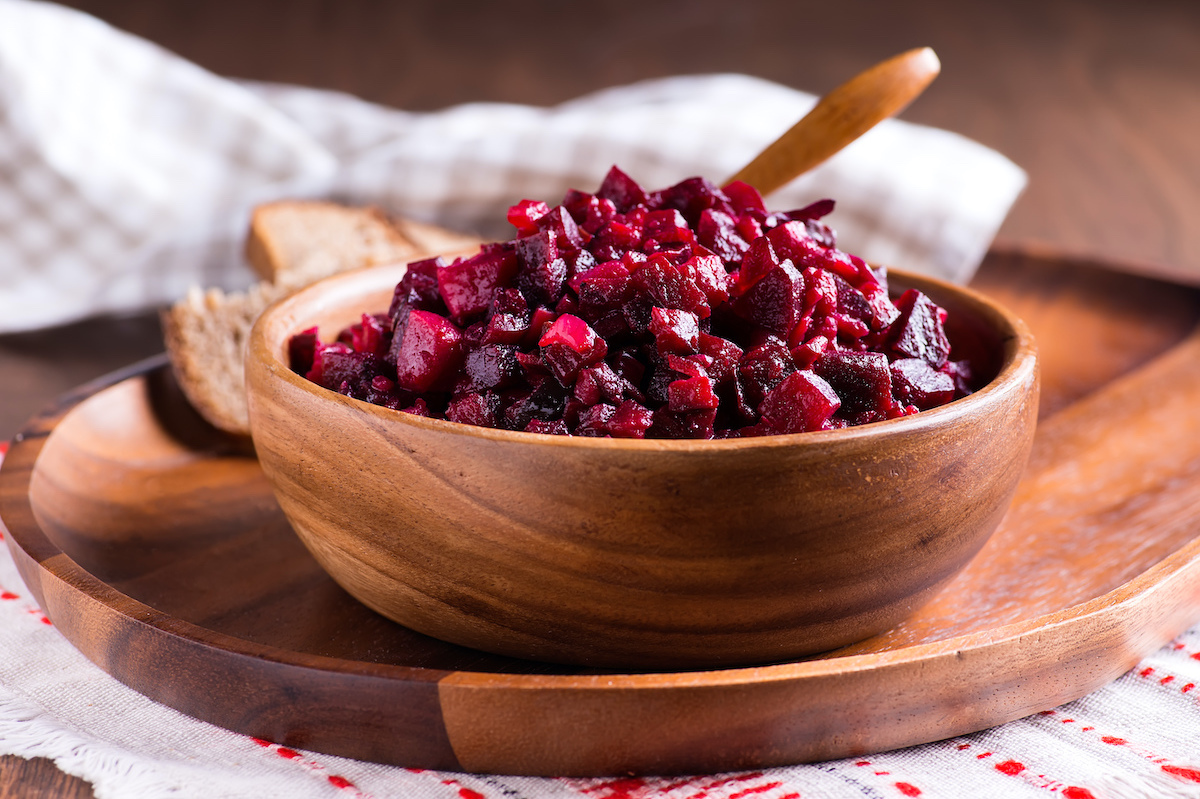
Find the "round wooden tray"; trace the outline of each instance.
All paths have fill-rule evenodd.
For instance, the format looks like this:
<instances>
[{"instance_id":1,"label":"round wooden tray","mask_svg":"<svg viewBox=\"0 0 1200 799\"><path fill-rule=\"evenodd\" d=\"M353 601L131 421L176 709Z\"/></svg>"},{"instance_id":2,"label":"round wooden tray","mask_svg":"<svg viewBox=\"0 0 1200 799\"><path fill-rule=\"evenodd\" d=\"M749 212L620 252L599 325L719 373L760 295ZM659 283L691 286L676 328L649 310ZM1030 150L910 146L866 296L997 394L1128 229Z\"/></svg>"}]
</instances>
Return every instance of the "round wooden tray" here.
<instances>
[{"instance_id":1,"label":"round wooden tray","mask_svg":"<svg viewBox=\"0 0 1200 799\"><path fill-rule=\"evenodd\" d=\"M1016 253L992 257L976 285L1014 305L1043 339L1045 399L1035 452L1011 512L984 550L945 592L903 625L866 642L800 662L708 672L622 674L593 672L498 657L442 643L399 627L357 604L323 573L293 535L247 445L208 428L184 402L162 359L144 363L67 395L18 435L0 471L0 517L20 573L54 624L90 659L121 681L159 702L229 729L295 747L412 767L535 775L715 772L858 755L975 731L1075 699L1114 678L1200 617L1200 369L1199 304L1194 290Z\"/></svg>"}]
</instances>

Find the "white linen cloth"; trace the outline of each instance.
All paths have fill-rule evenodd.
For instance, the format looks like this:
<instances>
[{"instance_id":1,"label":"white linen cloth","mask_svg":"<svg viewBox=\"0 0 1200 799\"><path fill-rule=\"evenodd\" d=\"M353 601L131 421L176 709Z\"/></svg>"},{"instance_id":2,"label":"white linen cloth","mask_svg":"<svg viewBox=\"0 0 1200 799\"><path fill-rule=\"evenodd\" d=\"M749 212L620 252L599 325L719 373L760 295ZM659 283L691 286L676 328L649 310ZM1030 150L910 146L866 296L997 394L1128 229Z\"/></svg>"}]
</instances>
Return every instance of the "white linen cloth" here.
<instances>
[{"instance_id":1,"label":"white linen cloth","mask_svg":"<svg viewBox=\"0 0 1200 799\"><path fill-rule=\"evenodd\" d=\"M524 196L556 202L568 186L591 191L614 162L652 189L695 174L722 179L803 114L814 97L738 74L675 78L612 89L549 109L479 103L421 115L386 109L341 94L294 87L233 83L73 10L22 0L0 2L0 332L52 325L95 314L132 311L172 301L194 283L231 287L251 280L239 254L249 208L278 197L331 196L498 237L505 208ZM1189 631L1109 686L1053 711L972 735L868 757L738 774L614 780L512 778L417 771L286 749L188 718L121 685L84 658L50 625L24 587L5 547L0 547L0 754L51 758L61 769L91 782L98 797L368 796L425 799L817 799L837 797L1165 797L1200 796L1200 627ZM951 133L890 121L772 199L771 206L788 209L828 195L839 202L832 219L844 248L870 259L967 280L1025 182L1024 173L1001 156Z\"/></svg>"},{"instance_id":2,"label":"white linen cloth","mask_svg":"<svg viewBox=\"0 0 1200 799\"><path fill-rule=\"evenodd\" d=\"M479 102L428 114L391 110L332 91L228 81L91 17L56 5L18 0L0 0L0 231L0 333L63 323L95 314L139 310L176 300L193 284L237 287L251 281L240 251L252 206L280 197L329 196L492 237L508 237L506 207L525 197L557 204L568 187L592 192L614 163L651 190L698 174L720 182L801 117L816 100L810 95L744 75L676 77L607 90L550 108ZM839 202L829 221L839 233L842 248L871 260L965 281L972 274L1027 178L1005 157L953 133L890 120L770 199L771 208L790 209L827 196Z\"/></svg>"}]
</instances>

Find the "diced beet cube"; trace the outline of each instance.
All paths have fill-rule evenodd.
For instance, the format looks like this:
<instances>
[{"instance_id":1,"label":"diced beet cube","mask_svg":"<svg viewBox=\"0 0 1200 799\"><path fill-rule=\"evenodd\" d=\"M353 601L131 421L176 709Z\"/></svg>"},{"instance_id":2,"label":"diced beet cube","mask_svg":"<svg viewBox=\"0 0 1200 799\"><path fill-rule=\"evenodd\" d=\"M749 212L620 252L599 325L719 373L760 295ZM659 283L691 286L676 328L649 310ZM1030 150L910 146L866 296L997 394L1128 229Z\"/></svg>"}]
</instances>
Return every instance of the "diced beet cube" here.
<instances>
[{"instance_id":1,"label":"diced beet cube","mask_svg":"<svg viewBox=\"0 0 1200 799\"><path fill-rule=\"evenodd\" d=\"M681 267L686 275L698 286L705 295L710 306L715 306L726 301L734 278L726 270L722 259L713 253L701 251L692 255Z\"/></svg>"},{"instance_id":2,"label":"diced beet cube","mask_svg":"<svg viewBox=\"0 0 1200 799\"><path fill-rule=\"evenodd\" d=\"M487 321L482 342L489 344L504 344L515 345L521 343L529 329L529 314L517 315L505 313L493 313Z\"/></svg>"},{"instance_id":3,"label":"diced beet cube","mask_svg":"<svg viewBox=\"0 0 1200 799\"><path fill-rule=\"evenodd\" d=\"M423 392L430 390L441 378L453 375L462 363L462 353L460 348L461 332L450 320L428 311L414 310L410 314L402 336L394 337L388 358L396 367L398 385L410 391Z\"/></svg>"},{"instance_id":4,"label":"diced beet cube","mask_svg":"<svg viewBox=\"0 0 1200 799\"><path fill-rule=\"evenodd\" d=\"M568 191L564 199L563 206L567 208L580 228L593 235L597 233L605 224L612 220L616 213L616 206L612 201L572 189Z\"/></svg>"},{"instance_id":5,"label":"diced beet cube","mask_svg":"<svg viewBox=\"0 0 1200 799\"><path fill-rule=\"evenodd\" d=\"M751 213L744 213L736 218L735 224L738 234L745 240L750 243L762 236L764 232L761 220Z\"/></svg>"},{"instance_id":6,"label":"diced beet cube","mask_svg":"<svg viewBox=\"0 0 1200 799\"><path fill-rule=\"evenodd\" d=\"M518 236L527 236L537 231L537 222L549 212L549 207L545 202L525 199L510 207L507 213L507 220L516 228Z\"/></svg>"},{"instance_id":7,"label":"diced beet cube","mask_svg":"<svg viewBox=\"0 0 1200 799\"><path fill-rule=\"evenodd\" d=\"M704 210L715 207L726 212L733 210L733 205L723 191L710 181L701 177L692 177L684 180L655 194L649 201L652 206L662 209L672 209L680 211L689 223L694 224Z\"/></svg>"},{"instance_id":8,"label":"diced beet cube","mask_svg":"<svg viewBox=\"0 0 1200 799\"><path fill-rule=\"evenodd\" d=\"M741 260L750 244L739 234L733 216L715 209L706 209L700 216L697 226L697 240L705 247L712 251L722 259L731 262Z\"/></svg>"},{"instance_id":9,"label":"diced beet cube","mask_svg":"<svg viewBox=\"0 0 1200 799\"><path fill-rule=\"evenodd\" d=\"M604 403L600 403L589 407L581 413L575 431L576 435L588 437L610 437L611 433L608 428L608 423L617 410L614 406Z\"/></svg>"},{"instance_id":10,"label":"diced beet cube","mask_svg":"<svg viewBox=\"0 0 1200 799\"><path fill-rule=\"evenodd\" d=\"M697 354L686 356L670 354L665 357L670 369L686 377L709 377L713 361L708 355Z\"/></svg>"},{"instance_id":11,"label":"diced beet cube","mask_svg":"<svg viewBox=\"0 0 1200 799\"><path fill-rule=\"evenodd\" d=\"M654 335L657 348L662 353L692 354L698 351L700 330L698 318L695 314L680 310L655 307L651 311L649 330Z\"/></svg>"},{"instance_id":12,"label":"diced beet cube","mask_svg":"<svg viewBox=\"0 0 1200 799\"><path fill-rule=\"evenodd\" d=\"M464 370L473 387L478 390L501 388L511 385L517 381L521 374L521 367L516 358L516 347L508 345L485 344L467 352L464 361Z\"/></svg>"},{"instance_id":13,"label":"diced beet cube","mask_svg":"<svg viewBox=\"0 0 1200 799\"><path fill-rule=\"evenodd\" d=\"M569 435L570 432L565 422L562 420L547 421L539 419L531 419L524 428L524 432L528 432L553 435Z\"/></svg>"},{"instance_id":14,"label":"diced beet cube","mask_svg":"<svg viewBox=\"0 0 1200 799\"><path fill-rule=\"evenodd\" d=\"M920 357L896 360L890 366L894 399L904 405L914 405L923 410L947 403L954 399L956 389L954 380L949 374L936 370Z\"/></svg>"},{"instance_id":15,"label":"diced beet cube","mask_svg":"<svg viewBox=\"0 0 1200 799\"><path fill-rule=\"evenodd\" d=\"M776 337L769 337L765 342L745 353L740 362L738 368L749 403L756 407L768 393L797 368L785 343Z\"/></svg>"},{"instance_id":16,"label":"diced beet cube","mask_svg":"<svg viewBox=\"0 0 1200 799\"><path fill-rule=\"evenodd\" d=\"M736 278L730 292L735 297L743 294L751 288L767 274L780 265L780 259L766 237L759 237L751 242L742 260L741 265L736 274Z\"/></svg>"},{"instance_id":17,"label":"diced beet cube","mask_svg":"<svg viewBox=\"0 0 1200 799\"><path fill-rule=\"evenodd\" d=\"M644 438L653 420L653 414L648 408L633 400L624 400L616 409L606 424L609 434L616 438Z\"/></svg>"},{"instance_id":18,"label":"diced beet cube","mask_svg":"<svg viewBox=\"0 0 1200 799\"><path fill-rule=\"evenodd\" d=\"M829 351L823 354L813 365L813 371L833 387L841 401L841 412L845 414L874 413L885 419L893 404L891 377L887 356L882 353L868 352Z\"/></svg>"},{"instance_id":19,"label":"diced beet cube","mask_svg":"<svg viewBox=\"0 0 1200 799\"><path fill-rule=\"evenodd\" d=\"M381 357L385 356L390 343L390 331L385 328L384 321L386 317L370 314L362 314L360 323L351 327L351 346L356 352L369 353Z\"/></svg>"},{"instance_id":20,"label":"diced beet cube","mask_svg":"<svg viewBox=\"0 0 1200 799\"><path fill-rule=\"evenodd\" d=\"M577 293L580 313L585 318L596 320L611 312L620 311L633 294L634 286L629 272L621 262L611 261L596 266L571 280L572 286Z\"/></svg>"},{"instance_id":21,"label":"diced beet cube","mask_svg":"<svg viewBox=\"0 0 1200 799\"><path fill-rule=\"evenodd\" d=\"M316 348L320 344L318 327L313 326L289 338L288 348L289 368L298 374L305 375L312 369Z\"/></svg>"},{"instance_id":22,"label":"diced beet cube","mask_svg":"<svg viewBox=\"0 0 1200 799\"><path fill-rule=\"evenodd\" d=\"M825 429L832 415L840 408L840 397L827 382L810 370L800 370L792 373L768 393L758 408L762 418L762 431L774 434L787 434Z\"/></svg>"},{"instance_id":23,"label":"diced beet cube","mask_svg":"<svg viewBox=\"0 0 1200 799\"><path fill-rule=\"evenodd\" d=\"M495 246L484 248L479 254L467 259L459 259L438 269L438 283L440 295L454 321L461 325L486 312L491 306L496 293L507 285L516 273L518 264L513 246Z\"/></svg>"},{"instance_id":24,"label":"diced beet cube","mask_svg":"<svg viewBox=\"0 0 1200 799\"><path fill-rule=\"evenodd\" d=\"M539 340L543 360L563 386L572 385L580 368L592 365L602 360L607 351L607 344L582 318L569 314L563 314L552 322Z\"/></svg>"},{"instance_id":25,"label":"diced beet cube","mask_svg":"<svg viewBox=\"0 0 1200 799\"><path fill-rule=\"evenodd\" d=\"M577 315L578 309L578 298L570 293L566 293L562 297L554 306L553 312L556 317L566 314Z\"/></svg>"},{"instance_id":26,"label":"diced beet cube","mask_svg":"<svg viewBox=\"0 0 1200 799\"><path fill-rule=\"evenodd\" d=\"M599 230L588 244L589 248L598 262L614 260L619 260L626 251L633 249L640 249L643 239L641 227L632 225L625 222L613 219Z\"/></svg>"},{"instance_id":27,"label":"diced beet cube","mask_svg":"<svg viewBox=\"0 0 1200 799\"><path fill-rule=\"evenodd\" d=\"M503 411L502 424L509 430L525 430L532 420L552 421L563 416L566 397L565 390L553 380L548 379L530 392L517 396Z\"/></svg>"},{"instance_id":28,"label":"diced beet cube","mask_svg":"<svg viewBox=\"0 0 1200 799\"><path fill-rule=\"evenodd\" d=\"M647 216L645 230L645 236L656 240L661 243L692 243L695 239L695 235L681 212L674 209L651 211Z\"/></svg>"},{"instance_id":29,"label":"diced beet cube","mask_svg":"<svg viewBox=\"0 0 1200 799\"><path fill-rule=\"evenodd\" d=\"M943 328L943 311L924 294L916 289L908 289L895 304L901 313L892 326L890 344L892 350L900 356L910 358L921 358L937 369L945 363L949 355L950 345Z\"/></svg>"},{"instance_id":30,"label":"diced beet cube","mask_svg":"<svg viewBox=\"0 0 1200 799\"><path fill-rule=\"evenodd\" d=\"M418 397L410 406L400 409L407 413L424 417L431 417L434 415L424 398Z\"/></svg>"},{"instance_id":31,"label":"diced beet cube","mask_svg":"<svg viewBox=\"0 0 1200 799\"><path fill-rule=\"evenodd\" d=\"M569 314L563 314L553 321L549 327L544 331L539 341L539 346L545 347L551 344L561 344L583 355L589 355L604 345L584 320Z\"/></svg>"},{"instance_id":32,"label":"diced beet cube","mask_svg":"<svg viewBox=\"0 0 1200 799\"><path fill-rule=\"evenodd\" d=\"M703 409L685 412L674 412L664 406L654 411L652 424L646 432L646 438L673 439L710 439L714 437L717 409Z\"/></svg>"},{"instance_id":33,"label":"diced beet cube","mask_svg":"<svg viewBox=\"0 0 1200 799\"><path fill-rule=\"evenodd\" d=\"M785 260L765 275L740 296L733 300L732 307L737 314L780 336L787 336L799 322L805 310L805 285L803 277L790 261Z\"/></svg>"},{"instance_id":34,"label":"diced beet cube","mask_svg":"<svg viewBox=\"0 0 1200 799\"><path fill-rule=\"evenodd\" d=\"M640 185L614 165L607 174L595 195L613 202L618 212L626 213L638 204L644 204L647 199L646 193Z\"/></svg>"},{"instance_id":35,"label":"diced beet cube","mask_svg":"<svg viewBox=\"0 0 1200 799\"><path fill-rule=\"evenodd\" d=\"M723 337L701 332L699 338L699 350L713 360L709 372L717 384L723 384L734 376L738 367L738 362L743 354L743 350L733 342Z\"/></svg>"},{"instance_id":36,"label":"diced beet cube","mask_svg":"<svg viewBox=\"0 0 1200 799\"><path fill-rule=\"evenodd\" d=\"M651 257L633 273L633 281L636 289L646 294L653 304L660 307L683 310L694 314L700 318L706 318L711 312L705 294L681 267L674 264L664 255L658 254Z\"/></svg>"},{"instance_id":37,"label":"diced beet cube","mask_svg":"<svg viewBox=\"0 0 1200 799\"><path fill-rule=\"evenodd\" d=\"M325 377L326 365L332 355L349 355L353 350L346 344L342 342L335 342L326 345L317 342L315 346L311 366L305 374L306 379L330 389L336 391L341 379L336 380L332 377L327 381Z\"/></svg>"},{"instance_id":38,"label":"diced beet cube","mask_svg":"<svg viewBox=\"0 0 1200 799\"><path fill-rule=\"evenodd\" d=\"M573 396L582 403L586 405L593 405L606 399L602 391L597 378L591 369L581 369L576 378L573 389Z\"/></svg>"},{"instance_id":39,"label":"diced beet cube","mask_svg":"<svg viewBox=\"0 0 1200 799\"><path fill-rule=\"evenodd\" d=\"M440 310L442 304L438 288L438 269L447 263L441 256L409 263L406 268L406 272L397 285L388 316L394 319L402 302L410 307L425 310Z\"/></svg>"},{"instance_id":40,"label":"diced beet cube","mask_svg":"<svg viewBox=\"0 0 1200 799\"><path fill-rule=\"evenodd\" d=\"M471 392L455 398L448 405L444 416L449 421L485 427L496 427L496 416L499 405L498 400L494 394Z\"/></svg>"},{"instance_id":41,"label":"diced beet cube","mask_svg":"<svg viewBox=\"0 0 1200 799\"><path fill-rule=\"evenodd\" d=\"M683 412L701 409L714 409L718 407L719 400L714 390L712 378L701 376L675 380L668 385L668 408L674 412Z\"/></svg>"},{"instance_id":42,"label":"diced beet cube","mask_svg":"<svg viewBox=\"0 0 1200 799\"><path fill-rule=\"evenodd\" d=\"M802 273L805 279L806 294L805 301L805 314L817 317L826 317L836 312L838 300L837 284L833 275L819 268L813 267L806 267Z\"/></svg>"},{"instance_id":43,"label":"diced beet cube","mask_svg":"<svg viewBox=\"0 0 1200 799\"><path fill-rule=\"evenodd\" d=\"M866 322L844 314L838 313L833 315L837 328L839 342L847 342L853 345L846 347L856 349L865 346L859 341L871 331Z\"/></svg>"},{"instance_id":44,"label":"diced beet cube","mask_svg":"<svg viewBox=\"0 0 1200 799\"><path fill-rule=\"evenodd\" d=\"M565 208L558 206L539 219L537 223L539 230L551 232L555 236L555 240L560 252L565 255L571 252L577 251L585 246L585 237L590 239L590 234L581 231L573 218Z\"/></svg>"},{"instance_id":45,"label":"diced beet cube","mask_svg":"<svg viewBox=\"0 0 1200 799\"><path fill-rule=\"evenodd\" d=\"M869 323L874 320L875 310L865 295L842 277L834 275L834 281L837 286L837 312Z\"/></svg>"},{"instance_id":46,"label":"diced beet cube","mask_svg":"<svg viewBox=\"0 0 1200 799\"><path fill-rule=\"evenodd\" d=\"M861 281L860 268L841 251L822 245L810 235L803 222L790 221L769 231L766 236L778 254L779 259L791 259L798 268L811 267L827 270L848 280L855 285Z\"/></svg>"},{"instance_id":47,"label":"diced beet cube","mask_svg":"<svg viewBox=\"0 0 1200 799\"><path fill-rule=\"evenodd\" d=\"M791 353L796 364L799 369L808 369L831 347L831 341L828 337L821 335L815 335L805 341L801 344L791 349Z\"/></svg>"},{"instance_id":48,"label":"diced beet cube","mask_svg":"<svg viewBox=\"0 0 1200 799\"><path fill-rule=\"evenodd\" d=\"M615 342L625 339L632 331L622 309L614 309L604 313L596 318L588 320L598 334L608 342ZM588 314L581 307L580 315L587 319Z\"/></svg>"},{"instance_id":49,"label":"diced beet cube","mask_svg":"<svg viewBox=\"0 0 1200 799\"><path fill-rule=\"evenodd\" d=\"M738 214L744 214L748 211L755 211L765 214L766 208L762 196L756 188L742 181L734 181L724 186L723 190Z\"/></svg>"},{"instance_id":50,"label":"diced beet cube","mask_svg":"<svg viewBox=\"0 0 1200 799\"><path fill-rule=\"evenodd\" d=\"M872 330L878 331L886 328L893 323L901 313L889 297L886 285L873 281L865 281L857 288L871 307L871 315L868 321Z\"/></svg>"},{"instance_id":51,"label":"diced beet cube","mask_svg":"<svg viewBox=\"0 0 1200 799\"><path fill-rule=\"evenodd\" d=\"M560 301L563 295L565 283L570 271L567 261L561 257L533 266L528 266L520 271L517 278L517 284L522 292L529 298L532 303L552 305Z\"/></svg>"},{"instance_id":52,"label":"diced beet cube","mask_svg":"<svg viewBox=\"0 0 1200 799\"><path fill-rule=\"evenodd\" d=\"M531 347L536 345L548 326L555 318L554 312L545 306L540 306L532 310L528 330L521 343L526 347Z\"/></svg>"},{"instance_id":53,"label":"diced beet cube","mask_svg":"<svg viewBox=\"0 0 1200 799\"><path fill-rule=\"evenodd\" d=\"M574 396L582 402L589 405L601 402L616 404L626 399L642 399L641 393L636 386L614 370L608 363L602 361L594 366L580 370L574 385Z\"/></svg>"}]
</instances>

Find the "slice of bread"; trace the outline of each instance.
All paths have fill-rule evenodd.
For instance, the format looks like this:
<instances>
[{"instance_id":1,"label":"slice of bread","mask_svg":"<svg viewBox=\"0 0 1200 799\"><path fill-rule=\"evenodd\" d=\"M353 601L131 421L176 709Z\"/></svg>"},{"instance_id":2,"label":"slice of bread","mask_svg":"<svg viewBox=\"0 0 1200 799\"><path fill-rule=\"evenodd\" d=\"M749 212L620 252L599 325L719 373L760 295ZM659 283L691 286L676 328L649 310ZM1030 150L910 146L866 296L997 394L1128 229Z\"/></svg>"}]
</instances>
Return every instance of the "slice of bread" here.
<instances>
[{"instance_id":1,"label":"slice of bread","mask_svg":"<svg viewBox=\"0 0 1200 799\"><path fill-rule=\"evenodd\" d=\"M265 280L276 282L283 277L307 283L349 268L407 260L426 249L400 231L379 209L372 207L351 207L323 201L279 201L258 206L253 212L246 247L246 256L253 269Z\"/></svg>"},{"instance_id":2,"label":"slice of bread","mask_svg":"<svg viewBox=\"0 0 1200 799\"><path fill-rule=\"evenodd\" d=\"M262 281L242 292L226 292L213 288L204 290L194 286L184 298L162 313L161 318L165 344L178 384L193 407L214 427L230 433L249 435L249 424L243 380L243 364L250 331L255 321L265 308L293 290L291 286Z\"/></svg>"},{"instance_id":3,"label":"slice of bread","mask_svg":"<svg viewBox=\"0 0 1200 799\"><path fill-rule=\"evenodd\" d=\"M261 312L272 303L317 280L343 270L399 261L410 261L444 252L459 251L479 245L479 239L428 225L404 220L391 221L376 208L345 206L323 201L281 201L260 206L253 212L246 247L247 259L264 280L239 293L195 288L161 315L165 344L177 382L194 408L214 427L237 435L250 435L243 379L243 365L250 330Z\"/></svg>"}]
</instances>

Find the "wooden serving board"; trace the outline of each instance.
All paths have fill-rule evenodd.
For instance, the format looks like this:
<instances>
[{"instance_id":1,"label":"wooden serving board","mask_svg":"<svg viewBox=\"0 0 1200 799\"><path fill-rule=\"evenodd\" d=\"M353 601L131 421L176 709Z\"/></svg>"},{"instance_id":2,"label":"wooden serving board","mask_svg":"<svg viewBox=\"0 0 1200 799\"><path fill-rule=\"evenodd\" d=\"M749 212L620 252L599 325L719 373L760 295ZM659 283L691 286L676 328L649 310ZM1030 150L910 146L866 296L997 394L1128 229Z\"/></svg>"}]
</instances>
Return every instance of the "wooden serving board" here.
<instances>
[{"instance_id":1,"label":"wooden serving board","mask_svg":"<svg viewBox=\"0 0 1200 799\"><path fill-rule=\"evenodd\" d=\"M1039 338L1044 366L1042 417L1031 463L1006 521L959 579L912 619L874 639L800 662L708 672L616 674L508 659L448 645L401 628L359 605L326 577L291 533L246 442L223 437L204 425L184 402L160 358L66 395L17 437L0 471L0 513L17 566L50 619L75 646L113 676L153 699L226 728L295 747L413 767L543 775L714 772L857 755L963 734L1062 704L1115 678L1200 616L1200 291L1088 264L1018 252L991 253L974 284L1024 315Z\"/></svg>"}]
</instances>

